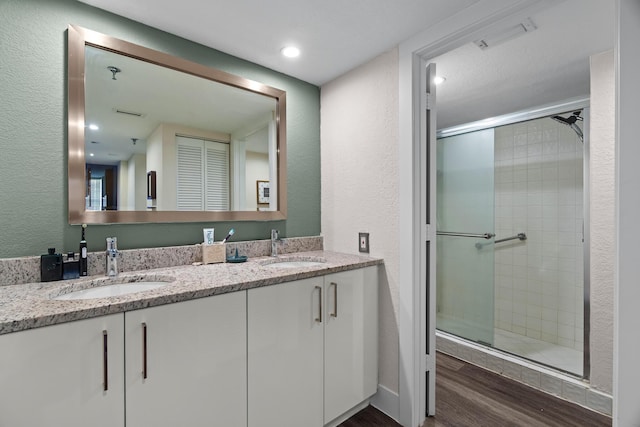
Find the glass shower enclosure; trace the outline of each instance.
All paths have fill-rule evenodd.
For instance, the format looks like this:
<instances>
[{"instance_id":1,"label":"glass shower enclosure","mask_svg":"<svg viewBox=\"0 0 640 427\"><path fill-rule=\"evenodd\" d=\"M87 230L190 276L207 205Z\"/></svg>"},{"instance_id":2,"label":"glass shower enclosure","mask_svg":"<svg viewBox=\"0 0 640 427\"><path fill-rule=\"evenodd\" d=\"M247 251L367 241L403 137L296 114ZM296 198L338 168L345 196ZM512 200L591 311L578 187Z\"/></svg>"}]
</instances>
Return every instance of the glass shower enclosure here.
<instances>
[{"instance_id":1,"label":"glass shower enclosure","mask_svg":"<svg viewBox=\"0 0 640 427\"><path fill-rule=\"evenodd\" d=\"M588 204L588 193L585 189L588 173L588 135L583 133L583 120L588 120L588 109L578 108L558 113L553 111L545 115L461 132L441 130L437 144L437 216L436 321L438 330L582 377L588 363L588 316L583 315L588 308L588 273L588 246L585 242L585 208Z\"/></svg>"},{"instance_id":2,"label":"glass shower enclosure","mask_svg":"<svg viewBox=\"0 0 640 427\"><path fill-rule=\"evenodd\" d=\"M438 328L476 342L493 345L494 309L494 205L494 129L480 131L439 139L437 153L437 248L438 266L436 275L438 286L436 310Z\"/></svg>"}]
</instances>

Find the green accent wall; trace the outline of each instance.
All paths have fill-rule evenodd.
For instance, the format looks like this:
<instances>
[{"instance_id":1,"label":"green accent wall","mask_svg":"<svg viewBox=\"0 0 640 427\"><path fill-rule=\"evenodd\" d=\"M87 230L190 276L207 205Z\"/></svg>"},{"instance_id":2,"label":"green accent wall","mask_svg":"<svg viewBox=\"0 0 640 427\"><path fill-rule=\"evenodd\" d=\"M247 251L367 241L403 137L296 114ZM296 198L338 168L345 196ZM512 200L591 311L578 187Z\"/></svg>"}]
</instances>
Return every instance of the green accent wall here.
<instances>
[{"instance_id":1,"label":"green accent wall","mask_svg":"<svg viewBox=\"0 0 640 427\"><path fill-rule=\"evenodd\" d=\"M285 90L287 94L287 119L288 215L286 221L266 222L132 224L88 225L87 236L89 251L105 250L105 237L117 236L120 249L196 244L202 241L202 227L216 227L216 236L224 236L229 228L235 228L234 240L268 239L271 227L279 229L284 237L320 235L320 89L316 86L252 63L73 0L0 0L0 171L0 259L45 254L48 247L55 247L59 252L78 251L81 227L68 225L67 190L67 29L70 23L235 74Z\"/></svg>"}]
</instances>

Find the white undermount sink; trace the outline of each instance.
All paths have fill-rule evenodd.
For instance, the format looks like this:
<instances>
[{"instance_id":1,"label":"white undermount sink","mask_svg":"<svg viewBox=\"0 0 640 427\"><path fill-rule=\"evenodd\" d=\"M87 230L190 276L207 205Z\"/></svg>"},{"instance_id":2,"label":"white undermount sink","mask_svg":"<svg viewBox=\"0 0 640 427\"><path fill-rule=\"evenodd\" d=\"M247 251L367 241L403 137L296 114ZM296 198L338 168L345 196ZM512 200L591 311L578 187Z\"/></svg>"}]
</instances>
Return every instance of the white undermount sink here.
<instances>
[{"instance_id":1,"label":"white undermount sink","mask_svg":"<svg viewBox=\"0 0 640 427\"><path fill-rule=\"evenodd\" d=\"M116 283L108 284L108 281L103 284L97 284L91 287L61 294L51 298L57 300L81 300L102 298L117 297L160 288L172 283L168 281L149 280L147 281L141 281L125 283Z\"/></svg>"},{"instance_id":2,"label":"white undermount sink","mask_svg":"<svg viewBox=\"0 0 640 427\"><path fill-rule=\"evenodd\" d=\"M271 260L267 261L262 264L264 267L273 268L301 268L322 266L326 264L326 261L323 259L303 259L287 258Z\"/></svg>"}]
</instances>

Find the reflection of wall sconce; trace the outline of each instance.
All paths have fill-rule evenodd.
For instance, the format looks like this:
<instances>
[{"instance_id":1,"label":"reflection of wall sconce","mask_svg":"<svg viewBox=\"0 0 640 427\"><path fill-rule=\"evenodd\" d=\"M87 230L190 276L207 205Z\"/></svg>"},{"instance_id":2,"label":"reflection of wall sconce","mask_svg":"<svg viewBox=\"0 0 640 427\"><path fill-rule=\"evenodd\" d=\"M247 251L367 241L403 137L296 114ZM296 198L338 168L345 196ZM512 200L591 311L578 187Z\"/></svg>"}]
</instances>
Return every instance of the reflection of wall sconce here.
<instances>
[{"instance_id":1,"label":"reflection of wall sconce","mask_svg":"<svg viewBox=\"0 0 640 427\"><path fill-rule=\"evenodd\" d=\"M156 171L149 171L147 174L147 199L150 200L155 200L156 198Z\"/></svg>"},{"instance_id":2,"label":"reflection of wall sconce","mask_svg":"<svg viewBox=\"0 0 640 427\"><path fill-rule=\"evenodd\" d=\"M269 181L257 181L257 203L260 204L269 204L270 202L270 196Z\"/></svg>"}]
</instances>

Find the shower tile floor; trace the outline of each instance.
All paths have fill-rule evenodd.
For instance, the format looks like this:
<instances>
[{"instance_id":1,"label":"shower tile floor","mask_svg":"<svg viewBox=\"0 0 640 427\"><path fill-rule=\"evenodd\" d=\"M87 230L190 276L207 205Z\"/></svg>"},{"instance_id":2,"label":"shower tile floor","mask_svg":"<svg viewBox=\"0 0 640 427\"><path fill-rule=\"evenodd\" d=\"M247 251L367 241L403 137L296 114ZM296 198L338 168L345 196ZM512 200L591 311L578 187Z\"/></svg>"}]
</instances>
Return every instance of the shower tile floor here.
<instances>
[{"instance_id":1,"label":"shower tile floor","mask_svg":"<svg viewBox=\"0 0 640 427\"><path fill-rule=\"evenodd\" d=\"M583 376L583 353L574 349L542 341L500 329L494 329L494 348L561 370L580 376Z\"/></svg>"},{"instance_id":2,"label":"shower tile floor","mask_svg":"<svg viewBox=\"0 0 640 427\"><path fill-rule=\"evenodd\" d=\"M583 353L574 349L557 345L532 338L494 327L493 334L493 343L492 348L506 352L525 359L545 365L552 368L583 377ZM437 318L438 329L461 337L477 336L477 325L471 325L438 313Z\"/></svg>"}]
</instances>

